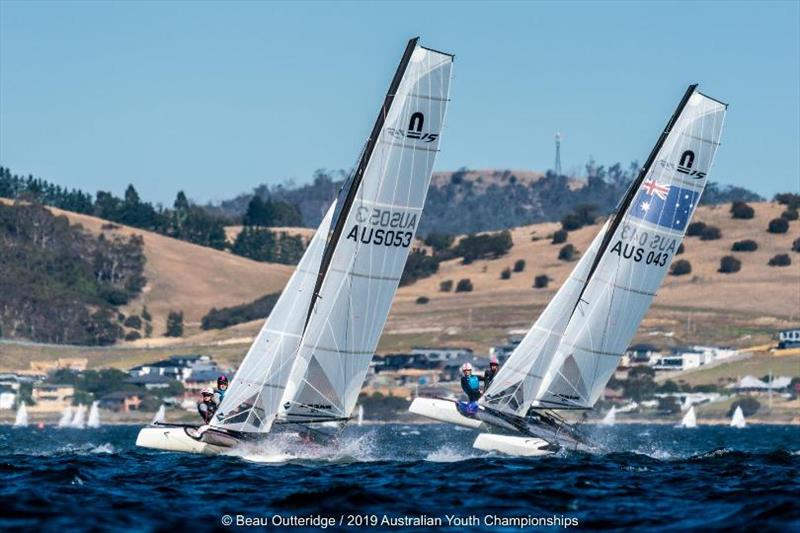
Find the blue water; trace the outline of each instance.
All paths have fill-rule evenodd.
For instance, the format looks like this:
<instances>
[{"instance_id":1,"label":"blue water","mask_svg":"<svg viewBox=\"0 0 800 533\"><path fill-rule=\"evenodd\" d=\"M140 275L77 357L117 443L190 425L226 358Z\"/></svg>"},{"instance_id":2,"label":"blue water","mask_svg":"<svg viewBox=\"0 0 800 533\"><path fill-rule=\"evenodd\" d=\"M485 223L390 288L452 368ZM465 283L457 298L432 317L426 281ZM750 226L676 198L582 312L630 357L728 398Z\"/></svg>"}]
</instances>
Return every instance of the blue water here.
<instances>
[{"instance_id":1,"label":"blue water","mask_svg":"<svg viewBox=\"0 0 800 533\"><path fill-rule=\"evenodd\" d=\"M526 459L495 456L471 449L475 433L441 425L379 425L348 428L340 444L332 449L299 449L282 440L248 452L248 459L238 456L207 457L142 450L133 445L138 428L127 426L93 430L0 428L0 531L166 530L207 531L236 529L222 525L223 515L271 521L329 516L337 525L328 530L366 530L373 521L421 517L442 520L442 529L452 531L488 529L511 531L562 530L565 523L577 530L621 530L631 528L652 531L721 530L800 531L800 427L762 426L737 430L724 427L702 427L690 431L661 426L622 426L592 430L614 453L601 454L562 453L546 458ZM286 446L297 457L284 464L263 464ZM297 531L299 527L276 528L268 525L238 528L242 530ZM448 526L445 515L454 515L470 526ZM426 529L407 522L392 531L422 531ZM500 521L510 519L528 520L528 526L520 528Z\"/></svg>"}]
</instances>

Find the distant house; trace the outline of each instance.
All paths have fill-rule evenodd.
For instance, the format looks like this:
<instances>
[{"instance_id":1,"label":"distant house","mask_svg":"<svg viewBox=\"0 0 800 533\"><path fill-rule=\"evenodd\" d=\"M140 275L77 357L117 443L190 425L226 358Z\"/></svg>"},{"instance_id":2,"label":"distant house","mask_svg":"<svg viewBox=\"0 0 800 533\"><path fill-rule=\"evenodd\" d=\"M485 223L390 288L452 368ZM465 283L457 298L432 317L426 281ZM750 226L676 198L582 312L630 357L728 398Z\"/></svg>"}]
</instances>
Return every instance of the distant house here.
<instances>
[{"instance_id":1,"label":"distant house","mask_svg":"<svg viewBox=\"0 0 800 533\"><path fill-rule=\"evenodd\" d=\"M412 355L417 356L424 361L436 363L448 361L465 356L472 356L473 352L472 349L460 347L414 347L411 351Z\"/></svg>"},{"instance_id":2,"label":"distant house","mask_svg":"<svg viewBox=\"0 0 800 533\"><path fill-rule=\"evenodd\" d=\"M737 353L736 350L727 348L708 346L698 346L683 347L673 348L670 354L658 358L653 368L659 371L682 371L700 367L709 364L714 361L731 357Z\"/></svg>"},{"instance_id":3,"label":"distant house","mask_svg":"<svg viewBox=\"0 0 800 533\"><path fill-rule=\"evenodd\" d=\"M134 392L128 392L120 391L118 392L114 392L102 397L100 400L100 407L118 412L126 412L138 410L142 402L142 400L138 393Z\"/></svg>"},{"instance_id":4,"label":"distant house","mask_svg":"<svg viewBox=\"0 0 800 533\"><path fill-rule=\"evenodd\" d=\"M771 391L776 392L788 392L791 382L791 378L784 376L773 378L771 382L766 382L748 374L737 382L726 387L740 393L767 393Z\"/></svg>"},{"instance_id":5,"label":"distant house","mask_svg":"<svg viewBox=\"0 0 800 533\"><path fill-rule=\"evenodd\" d=\"M17 394L14 390L9 387L4 386L0 386L0 410L9 410L14 408L15 403Z\"/></svg>"},{"instance_id":6,"label":"distant house","mask_svg":"<svg viewBox=\"0 0 800 533\"><path fill-rule=\"evenodd\" d=\"M779 342L777 347L780 349L796 348L800 347L800 328L796 328L794 329L790 329L784 330L779 332L778 337Z\"/></svg>"},{"instance_id":7,"label":"distant house","mask_svg":"<svg viewBox=\"0 0 800 533\"><path fill-rule=\"evenodd\" d=\"M491 347L489 354L491 356L497 357L499 363L501 364L506 361L521 342L526 332L522 331L517 332L511 332L508 337L506 344Z\"/></svg>"},{"instance_id":8,"label":"distant house","mask_svg":"<svg viewBox=\"0 0 800 533\"><path fill-rule=\"evenodd\" d=\"M167 376L155 374L146 374L139 376L132 376L125 380L126 383L129 383L134 385L143 386L148 390L161 389L169 387L170 383L173 383L175 380Z\"/></svg>"},{"instance_id":9,"label":"distant house","mask_svg":"<svg viewBox=\"0 0 800 533\"><path fill-rule=\"evenodd\" d=\"M198 396L200 391L204 388L216 388L217 384L217 378L221 375L219 371L204 371L200 372L194 372L187 378L183 381L185 392L185 396Z\"/></svg>"},{"instance_id":10,"label":"distant house","mask_svg":"<svg viewBox=\"0 0 800 533\"><path fill-rule=\"evenodd\" d=\"M131 368L128 372L131 377L140 377L148 375L163 376L173 380L184 381L190 377L194 372L218 372L219 370L216 364L209 355L174 355L165 360L149 363Z\"/></svg>"},{"instance_id":11,"label":"distant house","mask_svg":"<svg viewBox=\"0 0 800 533\"><path fill-rule=\"evenodd\" d=\"M624 354L620 366L624 367L629 366L653 364L664 354L653 345L641 343L642 344L632 344Z\"/></svg>"},{"instance_id":12,"label":"distant house","mask_svg":"<svg viewBox=\"0 0 800 533\"><path fill-rule=\"evenodd\" d=\"M28 407L28 412L57 412L62 411L67 407L71 405L75 392L73 385L47 384L40 383L33 386L31 397L35 404Z\"/></svg>"}]
</instances>

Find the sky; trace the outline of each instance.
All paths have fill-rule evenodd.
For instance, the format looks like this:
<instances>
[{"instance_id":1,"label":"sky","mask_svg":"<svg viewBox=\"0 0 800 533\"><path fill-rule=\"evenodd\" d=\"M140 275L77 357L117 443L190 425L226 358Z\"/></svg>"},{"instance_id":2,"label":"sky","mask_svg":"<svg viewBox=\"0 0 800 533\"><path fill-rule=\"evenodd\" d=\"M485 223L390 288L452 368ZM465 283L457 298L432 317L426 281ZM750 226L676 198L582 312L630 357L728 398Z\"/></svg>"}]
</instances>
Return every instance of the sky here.
<instances>
[{"instance_id":1,"label":"sky","mask_svg":"<svg viewBox=\"0 0 800 533\"><path fill-rule=\"evenodd\" d=\"M408 38L419 35L424 46L456 53L450 105L436 169L491 168L546 170L554 166L554 134L561 131L563 170L581 175L590 157L601 163L644 161L687 86L697 81L702 92L730 104L721 146L710 179L726 184L743 186L769 197L779 191L800 191L800 2L419 2L239 2L23 2L0 0L0 165L85 191L109 190L119 195L132 182L144 199L169 205L181 188L196 202L219 201L250 190L261 183L308 182L317 168L350 169L370 129Z\"/></svg>"}]
</instances>

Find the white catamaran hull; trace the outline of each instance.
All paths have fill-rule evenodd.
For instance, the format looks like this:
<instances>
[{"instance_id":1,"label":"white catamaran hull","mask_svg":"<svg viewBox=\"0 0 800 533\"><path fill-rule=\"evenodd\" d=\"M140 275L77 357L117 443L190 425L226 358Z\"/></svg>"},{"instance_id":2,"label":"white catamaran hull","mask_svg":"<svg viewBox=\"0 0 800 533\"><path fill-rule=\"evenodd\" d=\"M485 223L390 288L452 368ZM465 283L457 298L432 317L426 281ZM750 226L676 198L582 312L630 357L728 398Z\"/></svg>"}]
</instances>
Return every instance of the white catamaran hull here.
<instances>
[{"instance_id":1,"label":"white catamaran hull","mask_svg":"<svg viewBox=\"0 0 800 533\"><path fill-rule=\"evenodd\" d=\"M142 447L167 451L194 453L208 455L215 455L230 448L213 445L191 437L187 434L184 427L163 427L149 426L141 429L137 437L136 445Z\"/></svg>"},{"instance_id":2,"label":"white catamaran hull","mask_svg":"<svg viewBox=\"0 0 800 533\"><path fill-rule=\"evenodd\" d=\"M415 398L409 408L409 411L415 414L438 421L457 425L473 429L478 429L483 426L483 422L477 419L464 416L458 410L455 401L431 398Z\"/></svg>"},{"instance_id":3,"label":"white catamaran hull","mask_svg":"<svg viewBox=\"0 0 800 533\"><path fill-rule=\"evenodd\" d=\"M474 442L473 447L482 451L497 452L509 455L531 457L549 455L555 453L551 445L543 439L484 433L480 433Z\"/></svg>"}]
</instances>

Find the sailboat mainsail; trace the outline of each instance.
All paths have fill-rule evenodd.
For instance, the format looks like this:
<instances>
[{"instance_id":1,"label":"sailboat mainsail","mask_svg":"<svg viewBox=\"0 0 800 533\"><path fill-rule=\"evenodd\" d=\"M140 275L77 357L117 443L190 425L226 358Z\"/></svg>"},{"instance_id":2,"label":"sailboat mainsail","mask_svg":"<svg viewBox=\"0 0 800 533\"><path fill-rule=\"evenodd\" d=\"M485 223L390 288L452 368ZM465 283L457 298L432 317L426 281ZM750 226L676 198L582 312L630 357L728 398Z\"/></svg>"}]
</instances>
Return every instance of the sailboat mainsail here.
<instances>
[{"instance_id":1,"label":"sailboat mainsail","mask_svg":"<svg viewBox=\"0 0 800 533\"><path fill-rule=\"evenodd\" d=\"M414 38L408 44L376 122L356 168L327 213L288 284L236 374L218 412L214 427L241 432L269 432L275 420L305 422L347 419L353 409L407 259L427 193L448 101L452 56L420 46Z\"/></svg>"},{"instance_id":2,"label":"sailboat mainsail","mask_svg":"<svg viewBox=\"0 0 800 533\"><path fill-rule=\"evenodd\" d=\"M688 89L641 171L622 200L615 215L607 221L567 280L500 371L481 402L484 407L522 418L532 409L588 409L594 405L635 333L668 269L702 193L721 135L727 105L700 93L693 84Z\"/></svg>"},{"instance_id":3,"label":"sailboat mainsail","mask_svg":"<svg viewBox=\"0 0 800 533\"><path fill-rule=\"evenodd\" d=\"M341 203L322 262L298 355L282 400L281 419L292 422L307 422L347 418L351 414L384 325L417 228L427 193L448 102L452 55L418 46L418 39L412 39L408 44L361 158L340 199Z\"/></svg>"}]
</instances>

